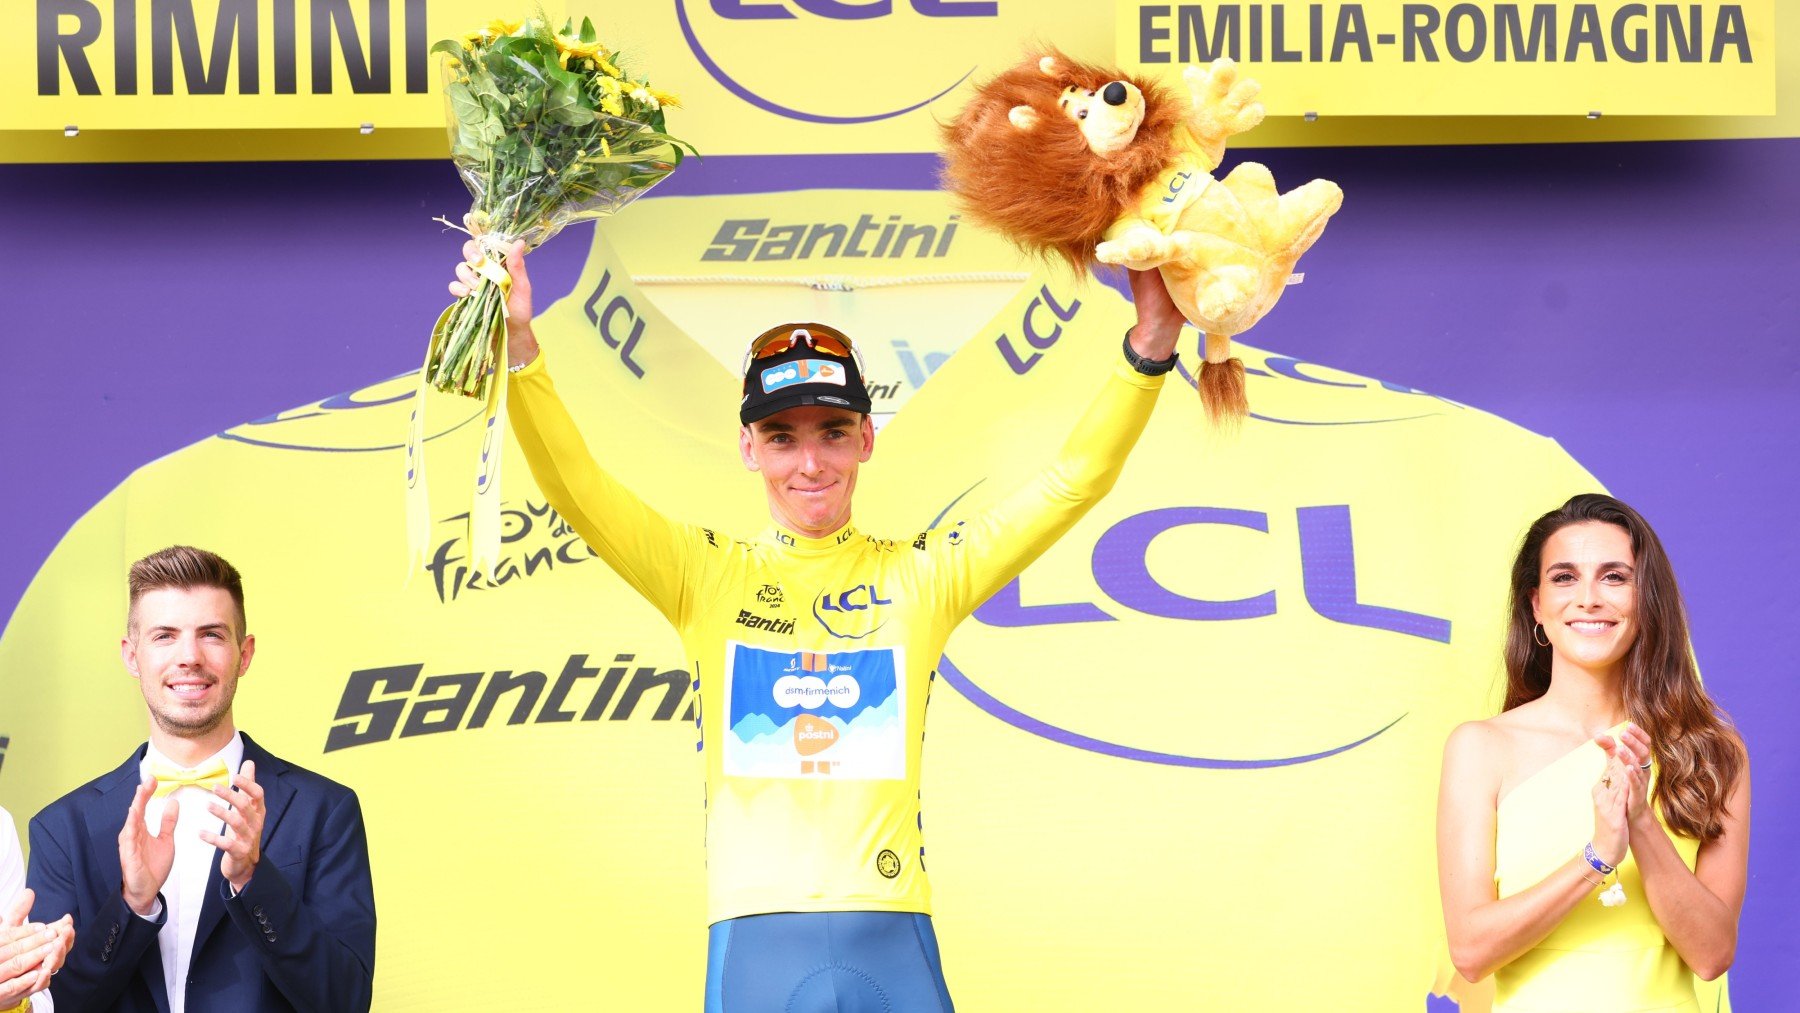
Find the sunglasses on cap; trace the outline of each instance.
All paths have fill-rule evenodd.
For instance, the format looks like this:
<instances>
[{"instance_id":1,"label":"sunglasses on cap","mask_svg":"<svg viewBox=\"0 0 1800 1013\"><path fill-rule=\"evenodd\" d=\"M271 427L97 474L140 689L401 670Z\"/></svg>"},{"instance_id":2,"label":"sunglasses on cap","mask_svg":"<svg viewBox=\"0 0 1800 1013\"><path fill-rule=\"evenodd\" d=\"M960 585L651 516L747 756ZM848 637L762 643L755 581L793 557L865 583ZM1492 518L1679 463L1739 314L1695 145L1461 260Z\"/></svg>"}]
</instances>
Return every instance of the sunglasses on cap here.
<instances>
[{"instance_id":1,"label":"sunglasses on cap","mask_svg":"<svg viewBox=\"0 0 1800 1013\"><path fill-rule=\"evenodd\" d=\"M853 358L859 370L863 368L861 356L849 338L837 329L818 323L790 323L776 326L762 333L750 343L741 372L747 375L754 361L781 355L802 344L825 354L842 358Z\"/></svg>"}]
</instances>

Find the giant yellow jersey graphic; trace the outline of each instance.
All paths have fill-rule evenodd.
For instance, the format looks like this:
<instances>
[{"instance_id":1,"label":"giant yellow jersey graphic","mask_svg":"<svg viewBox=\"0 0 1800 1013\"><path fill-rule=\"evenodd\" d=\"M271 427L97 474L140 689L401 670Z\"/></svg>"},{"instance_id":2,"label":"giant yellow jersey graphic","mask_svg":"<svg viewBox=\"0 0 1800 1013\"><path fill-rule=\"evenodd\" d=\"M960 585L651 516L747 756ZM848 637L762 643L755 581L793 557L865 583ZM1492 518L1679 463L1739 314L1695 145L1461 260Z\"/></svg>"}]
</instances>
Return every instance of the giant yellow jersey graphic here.
<instances>
[{"instance_id":1,"label":"giant yellow jersey graphic","mask_svg":"<svg viewBox=\"0 0 1800 1013\"><path fill-rule=\"evenodd\" d=\"M1431 833L1439 755L1450 726L1496 707L1506 565L1526 522L1596 481L1554 443L1472 407L1243 345L1256 415L1233 440L1211 437L1184 376L1172 373L1110 495L958 626L946 644L854 637L889 586L845 573L769 587L746 570L725 615L736 643L717 671L551 507L510 439L504 557L493 574L470 573L452 483L437 487L440 530L426 569L406 583L401 454L411 382L403 376L237 428L142 467L78 522L40 571L0 641L0 734L11 735L0 799L22 818L119 758L145 734L140 700L116 661L128 561L175 541L209 546L244 570L259 658L238 695L239 723L278 753L357 788L367 814L381 922L376 1008L454 1010L493 1005L492 968L510 968L505 1000L518 1008L692 1009L701 995L709 862L751 891L782 888L767 851L708 852L704 774L713 762L811 792L842 769L880 784L920 782L889 838L856 851L856 884L913 909L914 843L924 846L947 978L968 1010L1421 1009L1442 946ZM996 552L1013 534L978 521L1046 468L1114 373L1131 306L1110 289L1038 272L954 217L938 194L870 191L647 200L608 223L575 290L544 308L537 325L562 404L606 472L670 522L750 541L769 524L759 484L737 461L735 412L743 341L778 319L822 319L842 327L863 346L884 427L861 477L854 525L898 560L921 530L948 551ZM761 717L785 731L778 750L725 749L726 673L795 703L889 647L898 707L925 712L916 677L935 669L924 745L845 747L846 714L806 708ZM450 463L470 460L477 428L445 400L427 450ZM816 828L802 821L758 845L810 862ZM697 753L695 719L719 721Z\"/></svg>"}]
</instances>

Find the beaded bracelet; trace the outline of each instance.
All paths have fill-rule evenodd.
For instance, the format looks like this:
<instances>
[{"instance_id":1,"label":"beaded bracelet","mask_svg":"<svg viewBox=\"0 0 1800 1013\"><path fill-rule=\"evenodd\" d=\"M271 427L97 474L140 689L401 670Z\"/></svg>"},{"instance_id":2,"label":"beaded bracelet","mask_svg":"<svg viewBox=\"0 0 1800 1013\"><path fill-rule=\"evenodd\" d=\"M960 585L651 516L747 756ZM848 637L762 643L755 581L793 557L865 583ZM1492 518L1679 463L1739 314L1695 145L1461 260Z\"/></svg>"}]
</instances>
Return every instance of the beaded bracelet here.
<instances>
[{"instance_id":1,"label":"beaded bracelet","mask_svg":"<svg viewBox=\"0 0 1800 1013\"><path fill-rule=\"evenodd\" d=\"M1588 864L1603 876L1610 875L1616 871L1615 867L1606 863L1597 854L1592 843L1588 842L1584 847L1584 857Z\"/></svg>"},{"instance_id":2,"label":"beaded bracelet","mask_svg":"<svg viewBox=\"0 0 1800 1013\"><path fill-rule=\"evenodd\" d=\"M1600 859L1591 841L1584 846L1583 856L1588 865L1601 874L1601 883L1605 883L1605 877L1616 873L1616 868ZM1620 882L1615 879L1612 885L1602 892L1599 899L1603 906L1610 908L1624 904L1627 899ZM1587 879L1584 869L1582 876ZM1593 880L1587 880L1592 884Z\"/></svg>"}]
</instances>

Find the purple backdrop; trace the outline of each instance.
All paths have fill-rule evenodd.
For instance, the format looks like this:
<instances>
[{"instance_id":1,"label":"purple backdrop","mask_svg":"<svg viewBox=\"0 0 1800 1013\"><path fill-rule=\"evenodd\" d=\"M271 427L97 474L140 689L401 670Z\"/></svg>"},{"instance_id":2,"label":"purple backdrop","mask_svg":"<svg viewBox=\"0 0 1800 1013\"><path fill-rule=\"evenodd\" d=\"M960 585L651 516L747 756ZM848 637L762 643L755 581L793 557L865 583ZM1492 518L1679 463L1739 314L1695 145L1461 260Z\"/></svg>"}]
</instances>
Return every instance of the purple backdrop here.
<instances>
[{"instance_id":1,"label":"purple backdrop","mask_svg":"<svg viewBox=\"0 0 1800 1013\"><path fill-rule=\"evenodd\" d=\"M1795 288L1800 274L1800 139L1722 142L1262 151L1278 179L1336 178L1350 196L1325 240L1307 256L1308 297L1285 305L1257 330L1258 346L1410 385L1494 412L1558 441L1657 526L1672 554L1692 612L1696 647L1710 686L1750 741L1756 798L1750 886L1732 984L1741 1011L1792 1008L1795 992L1782 975L1800 956L1800 875L1788 857L1800 851L1800 750L1785 723L1800 713L1791 660L1800 655L1800 586L1784 579L1800 558L1792 516L1799 493L1800 367ZM4 306L4 426L23 436L8 473L33 493L1 504L0 613L7 615L66 528L136 466L236 424L416 367L458 244L428 219L465 208L468 200L447 162L0 167L0 193L14 239ZM741 192L814 186L930 188L937 164L930 155L716 158L684 167L661 193ZM547 294L569 289L587 252L583 226L534 256L533 283ZM219 323L262 319L253 333Z\"/></svg>"}]
</instances>

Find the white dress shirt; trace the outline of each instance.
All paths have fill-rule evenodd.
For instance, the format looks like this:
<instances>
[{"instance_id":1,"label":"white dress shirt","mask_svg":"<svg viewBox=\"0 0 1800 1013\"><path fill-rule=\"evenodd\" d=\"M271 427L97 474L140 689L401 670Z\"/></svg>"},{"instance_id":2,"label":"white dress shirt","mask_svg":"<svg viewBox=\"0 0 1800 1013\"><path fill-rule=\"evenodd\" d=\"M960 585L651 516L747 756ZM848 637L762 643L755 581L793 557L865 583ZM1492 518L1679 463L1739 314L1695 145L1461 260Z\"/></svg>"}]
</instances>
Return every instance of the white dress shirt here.
<instances>
[{"instance_id":1,"label":"white dress shirt","mask_svg":"<svg viewBox=\"0 0 1800 1013\"><path fill-rule=\"evenodd\" d=\"M25 874L21 851L15 825L10 815L4 808L0 806L0 911L8 908L25 886Z\"/></svg>"},{"instance_id":2,"label":"white dress shirt","mask_svg":"<svg viewBox=\"0 0 1800 1013\"><path fill-rule=\"evenodd\" d=\"M175 852L170 874L161 892L169 915L157 936L171 1013L185 1013L185 984L208 879L218 849L197 836L202 829L223 834L223 822L209 811L210 805L221 800L211 792L196 786L185 786L160 799L154 798L147 803L145 817L150 833L158 836L165 805L174 802L181 806L175 829ZM192 766L196 769L206 767L216 759L224 762L226 769L234 775L241 767L244 749L241 733L235 734L221 751ZM152 762L180 767L150 744L140 767L140 778L149 778Z\"/></svg>"},{"instance_id":3,"label":"white dress shirt","mask_svg":"<svg viewBox=\"0 0 1800 1013\"><path fill-rule=\"evenodd\" d=\"M0 806L0 911L8 910L26 884L25 869L15 824L7 810ZM47 990L31 995L33 1013L48 1013L54 1008Z\"/></svg>"}]
</instances>

